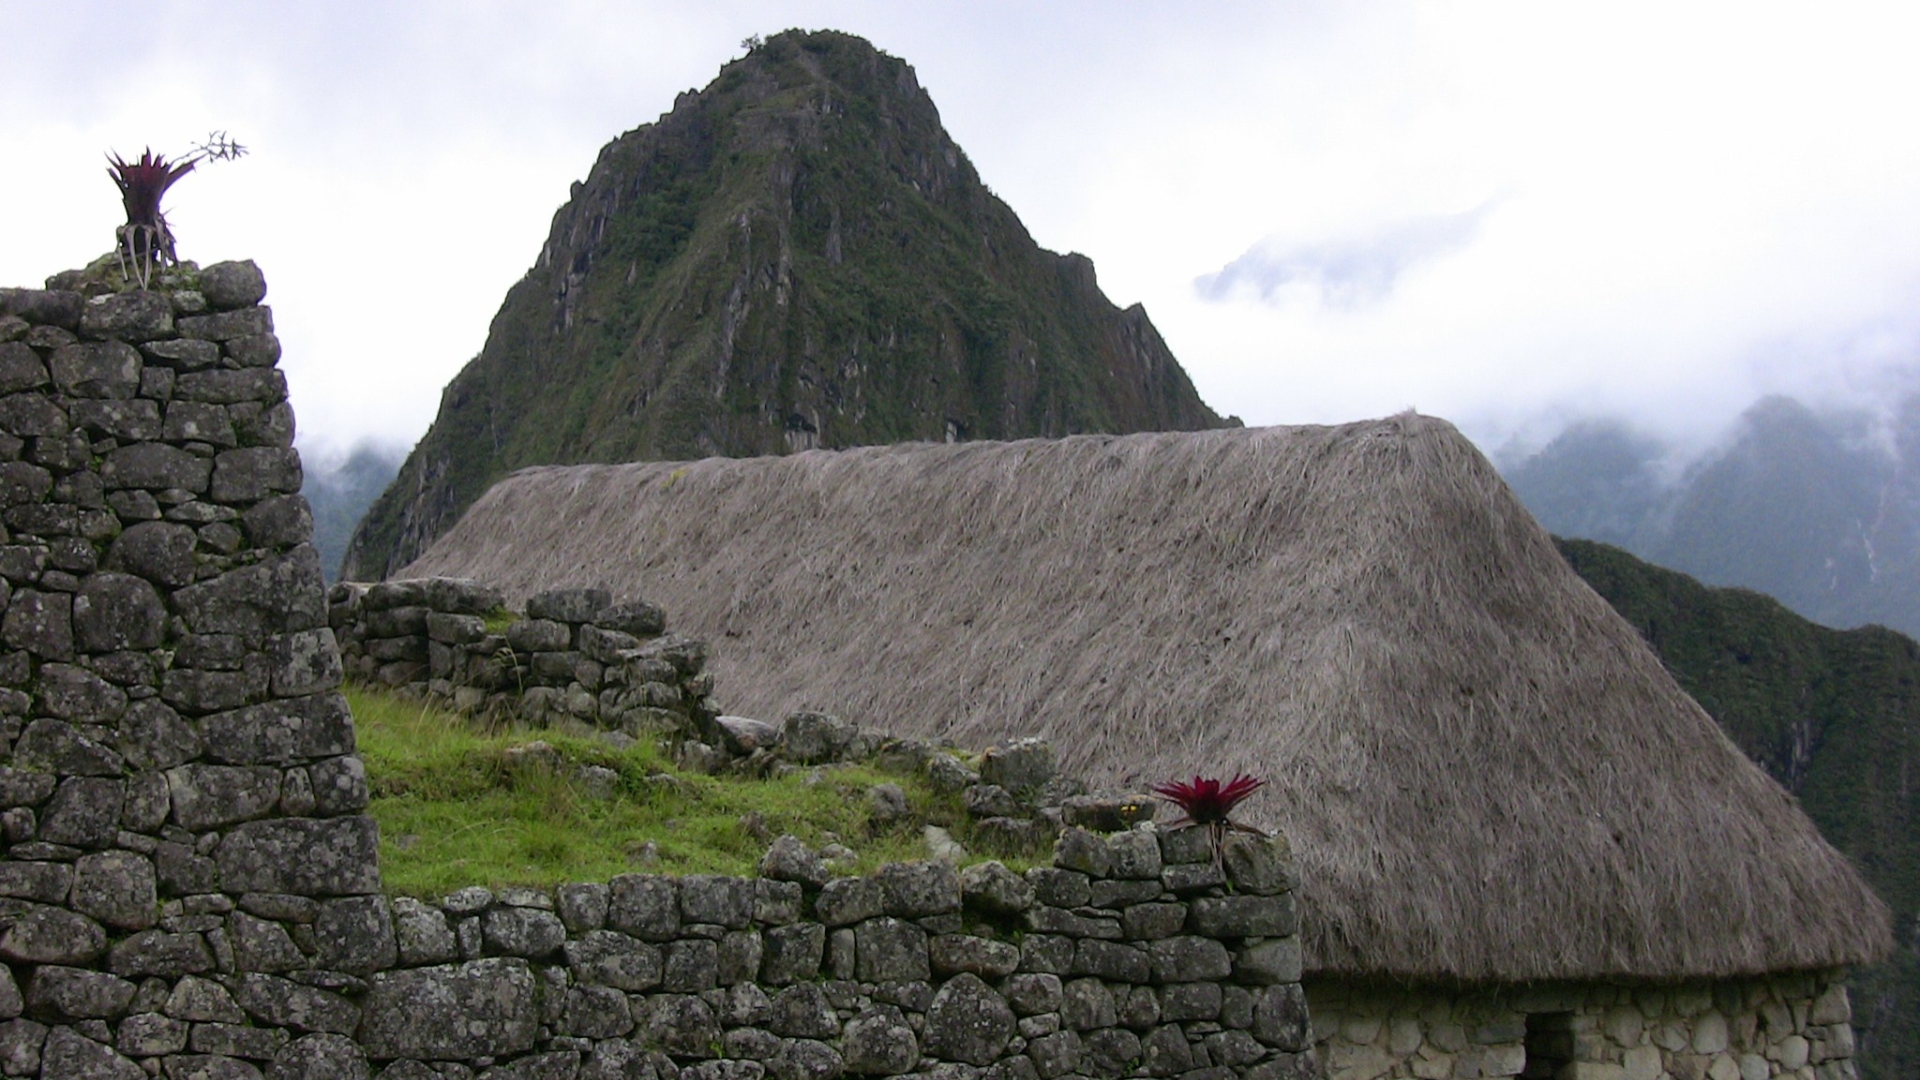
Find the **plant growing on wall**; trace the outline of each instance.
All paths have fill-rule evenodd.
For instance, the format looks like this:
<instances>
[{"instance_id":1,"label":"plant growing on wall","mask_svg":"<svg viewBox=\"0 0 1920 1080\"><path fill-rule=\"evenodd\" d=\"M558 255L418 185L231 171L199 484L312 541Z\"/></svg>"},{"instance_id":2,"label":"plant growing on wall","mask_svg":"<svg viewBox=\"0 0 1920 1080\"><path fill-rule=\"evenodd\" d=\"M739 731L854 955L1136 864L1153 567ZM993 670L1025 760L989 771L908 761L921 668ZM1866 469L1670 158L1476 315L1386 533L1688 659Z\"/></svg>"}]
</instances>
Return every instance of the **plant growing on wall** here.
<instances>
[{"instance_id":1,"label":"plant growing on wall","mask_svg":"<svg viewBox=\"0 0 1920 1080\"><path fill-rule=\"evenodd\" d=\"M1217 778L1205 778L1196 774L1190 781L1174 781L1153 787L1154 794L1174 804L1183 812L1183 817L1170 824L1172 828L1203 827L1208 829L1210 844L1216 864L1221 861L1224 841L1229 832L1238 831L1264 836L1262 830L1230 819L1233 809L1265 784L1263 779L1239 773L1225 783Z\"/></svg>"},{"instance_id":2,"label":"plant growing on wall","mask_svg":"<svg viewBox=\"0 0 1920 1080\"><path fill-rule=\"evenodd\" d=\"M127 222L116 229L116 251L124 278L147 288L155 269L178 262L173 238L160 204L170 186L204 160L231 160L244 155L247 148L227 137L226 132L215 132L203 143L195 145L186 156L172 161L148 148L131 163L110 152L108 173L121 191Z\"/></svg>"}]
</instances>

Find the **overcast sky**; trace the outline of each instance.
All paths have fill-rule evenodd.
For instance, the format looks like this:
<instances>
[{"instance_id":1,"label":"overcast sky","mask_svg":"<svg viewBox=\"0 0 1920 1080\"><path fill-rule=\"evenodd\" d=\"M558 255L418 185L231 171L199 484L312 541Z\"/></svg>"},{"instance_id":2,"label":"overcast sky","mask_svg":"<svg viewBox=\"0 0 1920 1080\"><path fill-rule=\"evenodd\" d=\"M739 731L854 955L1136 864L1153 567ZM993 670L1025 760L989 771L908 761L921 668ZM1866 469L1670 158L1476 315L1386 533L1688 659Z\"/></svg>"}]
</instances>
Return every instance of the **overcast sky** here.
<instances>
[{"instance_id":1,"label":"overcast sky","mask_svg":"<svg viewBox=\"0 0 1920 1080\"><path fill-rule=\"evenodd\" d=\"M29 285L109 251L120 212L101 154L182 150L219 128L252 148L243 161L205 164L168 197L182 256L204 263L252 256L266 271L305 447L322 455L368 437L411 444L432 420L441 387L477 352L506 289L531 266L555 211L607 141L669 109L676 92L707 84L748 35L796 26L854 31L914 65L954 137L1044 247L1087 253L1116 304L1142 301L1211 406L1254 423L1330 422L1414 408L1452 418L1491 448L1587 415L1624 415L1663 435L1708 441L1760 393L1789 392L1823 403L1884 401L1915 380L1920 340L1920 4L1081 3L404 2L0 2L8 45L0 88L0 284Z\"/></svg>"}]
</instances>

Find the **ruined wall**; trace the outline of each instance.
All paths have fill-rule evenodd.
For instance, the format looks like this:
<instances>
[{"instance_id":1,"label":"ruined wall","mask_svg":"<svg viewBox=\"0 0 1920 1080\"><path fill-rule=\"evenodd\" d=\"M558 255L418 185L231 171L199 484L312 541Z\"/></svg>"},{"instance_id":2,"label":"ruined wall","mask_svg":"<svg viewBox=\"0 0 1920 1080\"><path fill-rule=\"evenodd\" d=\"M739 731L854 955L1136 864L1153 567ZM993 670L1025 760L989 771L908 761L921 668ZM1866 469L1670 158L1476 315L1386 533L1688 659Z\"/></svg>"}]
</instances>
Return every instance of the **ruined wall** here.
<instances>
[{"instance_id":1,"label":"ruined wall","mask_svg":"<svg viewBox=\"0 0 1920 1080\"><path fill-rule=\"evenodd\" d=\"M146 292L81 274L56 276L48 290L0 290L0 905L0 1075L54 1078L489 1078L493 1080L829 1080L843 1073L1002 1080L1181 1075L1200 1080L1281 1080L1313 1074L1286 844L1237 838L1217 864L1199 831L1062 832L1052 865L1018 875L1000 865L897 864L869 878L831 878L819 856L782 837L755 878L631 876L546 890L465 888L434 903L380 895L376 831L340 681L344 675L315 552L263 277L250 262L168 271ZM425 656L384 659L372 674L415 676L389 664L507 665L483 648L487 619L471 609L452 622L418 610ZM526 626L528 670L581 684L578 648L584 627L629 631L550 611L552 626ZM696 668L665 655L616 657L663 676L639 680L703 699ZM674 714L749 760L751 739L788 729L735 727L690 707ZM366 604L368 616L424 606L403 585ZM822 717L788 728L860 741ZM485 596L446 601L468 610Z\"/></svg>"}]
</instances>

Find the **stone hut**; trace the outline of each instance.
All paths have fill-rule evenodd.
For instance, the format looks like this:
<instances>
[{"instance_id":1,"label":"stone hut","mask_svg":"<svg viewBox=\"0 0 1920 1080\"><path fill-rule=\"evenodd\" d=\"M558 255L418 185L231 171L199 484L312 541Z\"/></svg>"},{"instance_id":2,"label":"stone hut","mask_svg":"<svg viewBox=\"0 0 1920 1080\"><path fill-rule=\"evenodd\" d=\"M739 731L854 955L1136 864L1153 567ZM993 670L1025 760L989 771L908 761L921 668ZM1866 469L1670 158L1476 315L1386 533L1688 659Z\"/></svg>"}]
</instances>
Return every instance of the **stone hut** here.
<instances>
[{"instance_id":1,"label":"stone hut","mask_svg":"<svg viewBox=\"0 0 1920 1080\"><path fill-rule=\"evenodd\" d=\"M815 451L779 458L527 469L498 484L404 576L476 577L514 597L586 581L659 604L686 633L718 643L711 665L734 713L773 715L799 704L900 734L983 744L1015 732L1046 736L1093 783L1135 787L1177 775L1247 770L1271 781L1248 816L1287 832L1298 854L1305 975L1321 1056L1335 1078L1516 1076L1624 1080L1837 1080L1854 1074L1844 968L1881 957L1891 944L1887 909L1797 807L1674 682L1641 637L1575 575L1488 462L1445 421L1411 414L1349 425Z\"/></svg>"}]
</instances>

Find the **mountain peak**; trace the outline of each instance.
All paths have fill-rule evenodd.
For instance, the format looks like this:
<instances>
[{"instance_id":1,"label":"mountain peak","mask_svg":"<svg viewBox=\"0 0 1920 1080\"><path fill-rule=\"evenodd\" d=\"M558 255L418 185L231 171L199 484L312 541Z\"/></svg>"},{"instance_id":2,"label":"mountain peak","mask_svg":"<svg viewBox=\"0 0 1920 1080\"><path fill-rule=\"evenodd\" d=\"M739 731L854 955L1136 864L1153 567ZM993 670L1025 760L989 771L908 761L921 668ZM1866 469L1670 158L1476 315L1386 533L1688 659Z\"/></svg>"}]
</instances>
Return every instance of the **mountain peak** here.
<instances>
[{"instance_id":1,"label":"mountain peak","mask_svg":"<svg viewBox=\"0 0 1920 1080\"><path fill-rule=\"evenodd\" d=\"M493 481L525 465L769 454L897 441L1047 436L1220 426L1141 309L1118 310L1099 290L1090 259L1041 250L1009 208L986 188L907 63L845 33L785 31L726 65L707 87L679 95L672 111L611 141L559 211L533 268L507 295L481 353L447 387L434 425L357 531L343 570L348 577L383 577L421 552Z\"/></svg>"}]
</instances>

